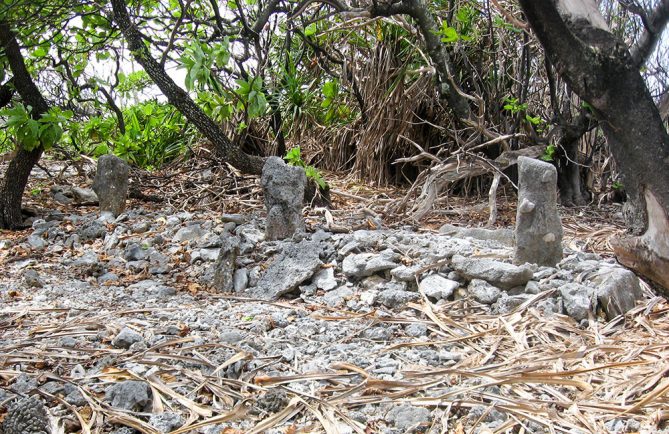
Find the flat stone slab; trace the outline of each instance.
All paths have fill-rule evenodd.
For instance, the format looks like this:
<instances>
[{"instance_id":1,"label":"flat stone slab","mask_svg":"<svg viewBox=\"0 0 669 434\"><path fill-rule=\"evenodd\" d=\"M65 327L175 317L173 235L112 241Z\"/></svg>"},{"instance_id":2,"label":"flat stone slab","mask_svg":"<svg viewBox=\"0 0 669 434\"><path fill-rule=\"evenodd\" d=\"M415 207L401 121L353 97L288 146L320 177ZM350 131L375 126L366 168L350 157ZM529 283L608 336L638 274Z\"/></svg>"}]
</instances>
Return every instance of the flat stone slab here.
<instances>
[{"instance_id":1,"label":"flat stone slab","mask_svg":"<svg viewBox=\"0 0 669 434\"><path fill-rule=\"evenodd\" d=\"M291 292L297 289L299 285L306 281L311 279L314 275L321 267L323 263L319 258L320 249L319 244L305 239L299 243L284 243L283 250L272 264L260 278L256 287L250 288L251 295L257 298L268 300L275 300L283 295Z\"/></svg>"},{"instance_id":2,"label":"flat stone slab","mask_svg":"<svg viewBox=\"0 0 669 434\"><path fill-rule=\"evenodd\" d=\"M533 268L528 264L524 264L519 266L489 259L468 258L460 255L453 256L451 264L453 269L468 280L479 279L486 281L494 286L507 290L517 286L525 285L533 276Z\"/></svg>"}]
</instances>

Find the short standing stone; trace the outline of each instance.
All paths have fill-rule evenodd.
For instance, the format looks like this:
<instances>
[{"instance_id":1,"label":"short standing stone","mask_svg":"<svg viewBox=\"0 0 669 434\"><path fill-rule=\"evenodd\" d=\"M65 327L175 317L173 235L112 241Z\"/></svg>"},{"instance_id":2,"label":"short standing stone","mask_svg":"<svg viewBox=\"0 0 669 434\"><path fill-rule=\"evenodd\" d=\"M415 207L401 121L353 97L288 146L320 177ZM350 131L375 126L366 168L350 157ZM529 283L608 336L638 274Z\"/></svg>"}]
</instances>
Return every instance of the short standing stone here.
<instances>
[{"instance_id":1,"label":"short standing stone","mask_svg":"<svg viewBox=\"0 0 669 434\"><path fill-rule=\"evenodd\" d=\"M521 264L526 262L549 266L557 264L562 258L562 227L557 209L557 172L554 166L542 161L526 157L519 157L518 161L519 173L519 183L518 204L515 234L516 239L515 262Z\"/></svg>"},{"instance_id":2,"label":"short standing stone","mask_svg":"<svg viewBox=\"0 0 669 434\"><path fill-rule=\"evenodd\" d=\"M236 268L236 261L240 251L240 239L236 236L226 235L222 240L222 244L215 265L215 271L213 285L217 291L226 292L233 292L235 285L234 277Z\"/></svg>"},{"instance_id":3,"label":"short standing stone","mask_svg":"<svg viewBox=\"0 0 669 434\"><path fill-rule=\"evenodd\" d=\"M263 190L264 200L268 215L267 216L265 233L268 240L278 240L292 237L295 233L304 232L304 220L302 214L302 206L306 181L306 176L303 168L288 166L280 157L269 157L263 168L261 182Z\"/></svg>"},{"instance_id":4,"label":"short standing stone","mask_svg":"<svg viewBox=\"0 0 669 434\"><path fill-rule=\"evenodd\" d=\"M125 203L128 191L129 177L129 166L121 159L113 155L108 154L103 156L98 159L97 171L93 185L93 189L98 196L101 213L110 213L116 216L120 215L125 208Z\"/></svg>"}]
</instances>

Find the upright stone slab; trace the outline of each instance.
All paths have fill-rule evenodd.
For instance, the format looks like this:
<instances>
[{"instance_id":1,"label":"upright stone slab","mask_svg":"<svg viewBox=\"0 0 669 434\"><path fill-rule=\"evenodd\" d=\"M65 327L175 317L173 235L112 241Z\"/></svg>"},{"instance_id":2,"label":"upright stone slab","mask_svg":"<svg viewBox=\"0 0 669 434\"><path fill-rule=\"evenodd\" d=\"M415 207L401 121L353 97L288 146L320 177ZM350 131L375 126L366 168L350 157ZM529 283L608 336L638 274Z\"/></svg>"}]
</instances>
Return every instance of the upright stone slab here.
<instances>
[{"instance_id":1,"label":"upright stone slab","mask_svg":"<svg viewBox=\"0 0 669 434\"><path fill-rule=\"evenodd\" d=\"M98 196L101 213L110 213L116 216L120 215L125 208L125 203L128 191L129 177L129 166L121 159L113 155L107 154L98 159L97 171L93 185L93 189Z\"/></svg>"},{"instance_id":2,"label":"upright stone slab","mask_svg":"<svg viewBox=\"0 0 669 434\"><path fill-rule=\"evenodd\" d=\"M547 266L553 266L561 261L563 252L562 243L563 232L557 209L557 171L553 165L539 160L526 157L519 157L518 161L519 179L519 188L515 235L516 242L514 262L521 264L527 262Z\"/></svg>"},{"instance_id":3,"label":"upright stone slab","mask_svg":"<svg viewBox=\"0 0 669 434\"><path fill-rule=\"evenodd\" d=\"M302 213L302 208L305 185L307 180L304 170L299 167L288 166L280 157L270 157L264 165L261 178L265 205L268 212L265 231L267 240L278 240L291 237L298 232L304 232L305 228Z\"/></svg>"}]
</instances>

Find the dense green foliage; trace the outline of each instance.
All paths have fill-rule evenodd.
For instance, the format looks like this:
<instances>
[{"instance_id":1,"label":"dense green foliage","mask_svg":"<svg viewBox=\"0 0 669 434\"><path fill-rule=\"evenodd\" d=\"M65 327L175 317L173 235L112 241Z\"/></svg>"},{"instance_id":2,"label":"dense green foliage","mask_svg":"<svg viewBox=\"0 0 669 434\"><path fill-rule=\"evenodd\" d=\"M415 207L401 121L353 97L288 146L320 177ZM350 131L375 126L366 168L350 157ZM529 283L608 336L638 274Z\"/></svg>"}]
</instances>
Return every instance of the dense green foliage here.
<instances>
[{"instance_id":1,"label":"dense green foliage","mask_svg":"<svg viewBox=\"0 0 669 434\"><path fill-rule=\"evenodd\" d=\"M410 143L420 143L429 153L449 155L456 147L444 148L444 143L479 143L492 134L513 136L507 144L513 148L543 143L546 147L544 159L557 162L563 154L558 144L549 143L550 132L560 121L576 115L583 108L571 103L573 95L544 63L541 49L526 31L516 5L507 1L493 7L489 2L470 0L428 2L428 13L435 19L435 32L449 55L454 80L471 99L487 131L461 127L443 104L434 81L434 61L417 31L418 23L402 15L369 20L360 15L344 16L328 3L313 3L299 11L297 2L251 0L223 2L191 1L134 0L125 2L135 25L142 33L150 53L190 95L207 116L219 123L238 146L253 145L266 155L278 152L276 142L286 140L289 146L299 144L306 155L320 154L322 163L332 169L351 168L380 182L405 179L407 171L393 169L394 158L413 156L417 151ZM157 168L184 152L198 137L198 133L173 106L165 103L151 79L133 61L109 5L66 0L56 4L42 0L6 0L0 11L0 18L13 26L32 76L55 109L36 121L29 118L29 109L17 101L0 113L4 127L0 133L0 150L7 151L13 146L59 148L96 157L110 151L143 168ZM613 2L603 7L614 30L622 35L638 34L639 18ZM666 69L645 66L660 91L666 80ZM3 60L0 64L0 85L9 77ZM556 106L567 112L556 113Z\"/></svg>"}]
</instances>

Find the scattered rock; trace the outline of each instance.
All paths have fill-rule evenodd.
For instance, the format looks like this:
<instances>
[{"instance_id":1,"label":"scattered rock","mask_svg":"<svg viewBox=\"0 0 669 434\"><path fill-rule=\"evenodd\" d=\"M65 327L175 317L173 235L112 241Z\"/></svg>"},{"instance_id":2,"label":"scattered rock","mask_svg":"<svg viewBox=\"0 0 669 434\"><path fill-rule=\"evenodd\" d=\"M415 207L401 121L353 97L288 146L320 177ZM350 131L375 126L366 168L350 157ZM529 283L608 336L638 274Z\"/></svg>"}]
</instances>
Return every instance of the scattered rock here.
<instances>
[{"instance_id":1,"label":"scattered rock","mask_svg":"<svg viewBox=\"0 0 669 434\"><path fill-rule=\"evenodd\" d=\"M184 419L178 414L170 412L166 412L164 413L152 414L149 420L149 424L158 431L162 433L168 433L179 428L184 423Z\"/></svg>"},{"instance_id":2,"label":"scattered rock","mask_svg":"<svg viewBox=\"0 0 669 434\"><path fill-rule=\"evenodd\" d=\"M468 237L485 241L494 241L506 246L513 246L515 240L513 231L509 229L493 229L460 227L446 224L439 229L439 233L450 236L464 238Z\"/></svg>"},{"instance_id":3,"label":"scattered rock","mask_svg":"<svg viewBox=\"0 0 669 434\"><path fill-rule=\"evenodd\" d=\"M141 334L138 333L132 329L125 326L119 333L112 341L112 345L117 348L129 349L131 345L132 345L138 342L143 342L144 340Z\"/></svg>"},{"instance_id":4,"label":"scattered rock","mask_svg":"<svg viewBox=\"0 0 669 434\"><path fill-rule=\"evenodd\" d=\"M456 271L468 279L479 279L484 280L493 285L503 289L510 289L516 286L525 285L533 276L533 269L529 264L525 264L518 266L489 259L468 258L458 255L453 256L451 264Z\"/></svg>"},{"instance_id":5,"label":"scattered rock","mask_svg":"<svg viewBox=\"0 0 669 434\"><path fill-rule=\"evenodd\" d=\"M498 300L503 293L500 289L483 280L477 279L472 279L467 289L468 294L480 303L487 304L493 304Z\"/></svg>"},{"instance_id":6,"label":"scattered rock","mask_svg":"<svg viewBox=\"0 0 669 434\"><path fill-rule=\"evenodd\" d=\"M437 300L445 299L449 298L460 285L458 282L446 278L437 274L433 274L426 277L420 282L419 287L420 291L424 293L429 298Z\"/></svg>"},{"instance_id":7,"label":"scattered rock","mask_svg":"<svg viewBox=\"0 0 669 434\"><path fill-rule=\"evenodd\" d=\"M304 232L304 219L302 215L302 207L304 196L304 191L307 179L304 170L299 167L289 166L279 157L269 157L263 167L261 181L265 205L267 213L265 232L267 240L279 240L289 238L298 233Z\"/></svg>"},{"instance_id":8,"label":"scattered rock","mask_svg":"<svg viewBox=\"0 0 669 434\"><path fill-rule=\"evenodd\" d=\"M319 258L320 249L318 243L306 240L296 243L289 242L284 243L282 253L278 255L267 270L258 281L257 287L250 289L253 296L267 300L274 300L283 295L291 292L297 289L300 284L312 278L315 273L320 269L322 262Z\"/></svg>"},{"instance_id":9,"label":"scattered rock","mask_svg":"<svg viewBox=\"0 0 669 434\"><path fill-rule=\"evenodd\" d=\"M428 427L431 420L431 412L427 409L423 407L417 407L410 405L402 405L393 408L388 414L388 421L392 423L401 433L424 432L427 427Z\"/></svg>"},{"instance_id":10,"label":"scattered rock","mask_svg":"<svg viewBox=\"0 0 669 434\"><path fill-rule=\"evenodd\" d=\"M398 266L399 255L390 249L387 249L378 254L369 253L353 254L346 257L343 262L343 272L350 277L362 277L369 276L378 272L395 268Z\"/></svg>"},{"instance_id":11,"label":"scattered rock","mask_svg":"<svg viewBox=\"0 0 669 434\"><path fill-rule=\"evenodd\" d=\"M553 164L535 159L521 156L518 160L519 186L515 235L516 245L514 256L514 262L520 264L528 262L546 266L553 266L560 262L563 254L562 243L562 236L563 232L557 208L557 171Z\"/></svg>"},{"instance_id":12,"label":"scattered rock","mask_svg":"<svg viewBox=\"0 0 669 434\"><path fill-rule=\"evenodd\" d=\"M338 283L334 276L334 268L330 267L322 269L315 274L312 280L316 287L325 291L329 291L337 287Z\"/></svg>"},{"instance_id":13,"label":"scattered rock","mask_svg":"<svg viewBox=\"0 0 669 434\"><path fill-rule=\"evenodd\" d=\"M578 321L583 320L588 318L588 313L592 310L593 304L592 302L594 294L594 290L586 286L576 283L568 283L565 285L560 287L564 308L567 314Z\"/></svg>"},{"instance_id":14,"label":"scattered rock","mask_svg":"<svg viewBox=\"0 0 669 434\"><path fill-rule=\"evenodd\" d=\"M115 217L119 216L125 208L125 203L127 195L129 182L129 166L122 159L110 154L101 156L98 160L97 170L93 186L93 188L99 200L100 208L101 213L109 212Z\"/></svg>"},{"instance_id":15,"label":"scattered rock","mask_svg":"<svg viewBox=\"0 0 669 434\"><path fill-rule=\"evenodd\" d=\"M605 268L598 272L598 275L591 280L596 285L596 293L598 301L606 314L609 321L619 315L623 315L635 307L637 301L643 299L643 293L640 286L639 278L632 272L626 269L615 267Z\"/></svg>"},{"instance_id":16,"label":"scattered rock","mask_svg":"<svg viewBox=\"0 0 669 434\"><path fill-rule=\"evenodd\" d=\"M110 385L105 394L105 400L113 407L130 411L143 411L151 402L152 393L148 384L142 381L128 380Z\"/></svg>"},{"instance_id":17,"label":"scattered rock","mask_svg":"<svg viewBox=\"0 0 669 434\"><path fill-rule=\"evenodd\" d=\"M394 289L390 288L392 289L387 289L380 292L377 297L377 301L383 305L389 308L395 308L403 306L412 301L415 301L419 299L419 294L415 292L410 292L405 290L399 289Z\"/></svg>"},{"instance_id":18,"label":"scattered rock","mask_svg":"<svg viewBox=\"0 0 669 434\"><path fill-rule=\"evenodd\" d=\"M44 286L44 282L41 277L37 271L33 269L27 269L23 274L23 279L25 283L28 287L35 288L40 288Z\"/></svg>"}]
</instances>

